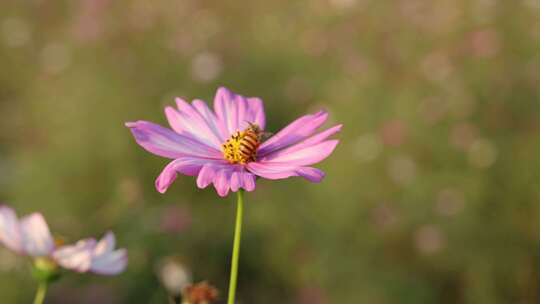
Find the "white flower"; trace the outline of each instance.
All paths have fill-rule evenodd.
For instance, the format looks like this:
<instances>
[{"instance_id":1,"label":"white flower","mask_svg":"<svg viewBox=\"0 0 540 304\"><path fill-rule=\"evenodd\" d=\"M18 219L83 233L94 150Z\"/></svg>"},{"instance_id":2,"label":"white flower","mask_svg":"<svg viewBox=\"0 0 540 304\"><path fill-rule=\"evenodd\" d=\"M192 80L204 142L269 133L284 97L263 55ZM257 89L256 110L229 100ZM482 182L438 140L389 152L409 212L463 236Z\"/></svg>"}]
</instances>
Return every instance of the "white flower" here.
<instances>
[{"instance_id":1,"label":"white flower","mask_svg":"<svg viewBox=\"0 0 540 304\"><path fill-rule=\"evenodd\" d=\"M124 249L115 249L115 235L111 232L107 232L99 242L92 238L84 239L79 241L73 245L56 246L47 224L43 217L40 213L34 213L18 219L14 210L6 206L0 206L0 242L9 249L21 255L28 256L34 258L47 258L56 264L64 268L79 272L91 272L104 275L114 275L122 272L127 267L127 251Z\"/></svg>"}]
</instances>

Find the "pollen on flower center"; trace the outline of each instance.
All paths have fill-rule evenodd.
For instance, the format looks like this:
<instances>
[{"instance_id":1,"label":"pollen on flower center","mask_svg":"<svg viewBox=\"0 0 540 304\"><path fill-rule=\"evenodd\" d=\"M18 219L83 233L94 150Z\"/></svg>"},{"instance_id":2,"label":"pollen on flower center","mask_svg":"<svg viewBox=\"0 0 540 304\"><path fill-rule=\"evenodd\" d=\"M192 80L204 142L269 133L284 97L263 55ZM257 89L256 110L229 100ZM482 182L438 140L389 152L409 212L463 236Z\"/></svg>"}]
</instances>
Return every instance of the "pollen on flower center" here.
<instances>
[{"instance_id":1,"label":"pollen on flower center","mask_svg":"<svg viewBox=\"0 0 540 304\"><path fill-rule=\"evenodd\" d=\"M256 159L257 150L260 144L260 135L258 131L251 127L249 127L243 131L238 131L232 134L230 138L222 145L222 149L223 153L225 159L231 163L236 164L236 163L243 164L250 162L257 160Z\"/></svg>"}]
</instances>

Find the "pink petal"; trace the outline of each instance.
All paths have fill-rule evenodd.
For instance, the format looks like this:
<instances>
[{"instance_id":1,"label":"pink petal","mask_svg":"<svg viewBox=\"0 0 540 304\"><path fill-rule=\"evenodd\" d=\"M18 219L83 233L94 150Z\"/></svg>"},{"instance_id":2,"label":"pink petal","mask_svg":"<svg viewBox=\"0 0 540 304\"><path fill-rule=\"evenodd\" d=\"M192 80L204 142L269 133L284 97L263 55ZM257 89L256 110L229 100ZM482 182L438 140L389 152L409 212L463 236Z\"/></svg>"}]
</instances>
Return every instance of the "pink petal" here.
<instances>
[{"instance_id":1,"label":"pink petal","mask_svg":"<svg viewBox=\"0 0 540 304\"><path fill-rule=\"evenodd\" d=\"M247 98L247 104L248 108L246 112L246 116L243 120L256 124L263 130L265 129L265 124L266 124L264 107L263 102L260 98L256 97Z\"/></svg>"},{"instance_id":2,"label":"pink petal","mask_svg":"<svg viewBox=\"0 0 540 304\"><path fill-rule=\"evenodd\" d=\"M198 112L212 131L219 139L221 143L225 142L228 138L228 132L222 129L215 113L209 108L205 102L201 100L195 99L192 103L192 105Z\"/></svg>"},{"instance_id":3,"label":"pink petal","mask_svg":"<svg viewBox=\"0 0 540 304\"><path fill-rule=\"evenodd\" d=\"M325 140L329 137L341 131L342 126L341 124L330 128L315 135L311 136L304 140L287 148L279 151L278 153L281 153L282 150L285 153L291 153L304 148L320 143ZM266 155L271 158L274 153Z\"/></svg>"},{"instance_id":4,"label":"pink petal","mask_svg":"<svg viewBox=\"0 0 540 304\"><path fill-rule=\"evenodd\" d=\"M150 152L163 157L175 159L185 156L191 156L222 159L222 152L196 140L195 139L178 134L171 130L150 122L142 121L138 121L136 122L129 122L125 125L129 127L138 144Z\"/></svg>"},{"instance_id":5,"label":"pink petal","mask_svg":"<svg viewBox=\"0 0 540 304\"><path fill-rule=\"evenodd\" d=\"M219 134L209 126L207 122L196 109L182 99L177 98L178 110L171 107L165 107L165 114L173 130L180 134L194 139L220 150L220 147L223 141L219 136Z\"/></svg>"},{"instance_id":6,"label":"pink petal","mask_svg":"<svg viewBox=\"0 0 540 304\"><path fill-rule=\"evenodd\" d=\"M52 256L59 265L67 269L73 270L79 272L85 272L89 271L92 264L93 251L97 242L93 239L86 239L78 241L75 245L69 245L63 246L54 251Z\"/></svg>"},{"instance_id":7,"label":"pink petal","mask_svg":"<svg viewBox=\"0 0 540 304\"><path fill-rule=\"evenodd\" d=\"M33 213L33 214L23 217L20 222L20 226L24 250L28 255L36 257L39 256L48 256L54 249L54 241L49 230L49 228L42 215L38 213Z\"/></svg>"},{"instance_id":8,"label":"pink petal","mask_svg":"<svg viewBox=\"0 0 540 304\"><path fill-rule=\"evenodd\" d=\"M128 259L127 255L127 251L124 249L120 249L100 256L94 259L91 266L90 270L95 273L105 275L115 275L120 273L124 271L127 266Z\"/></svg>"},{"instance_id":9,"label":"pink petal","mask_svg":"<svg viewBox=\"0 0 540 304\"><path fill-rule=\"evenodd\" d=\"M325 177L325 173L321 170L316 168L308 167L300 167L295 170L298 175L303 177L308 180L316 183L321 182L324 177Z\"/></svg>"},{"instance_id":10,"label":"pink petal","mask_svg":"<svg viewBox=\"0 0 540 304\"><path fill-rule=\"evenodd\" d=\"M229 189L235 192L242 188L248 191L253 191L255 188L255 176L251 173L245 170L244 166L231 164L224 162L221 163L215 162L205 164L200 171L197 181L198 188L204 188L213 183L218 195L223 197L229 193Z\"/></svg>"},{"instance_id":11,"label":"pink petal","mask_svg":"<svg viewBox=\"0 0 540 304\"><path fill-rule=\"evenodd\" d=\"M231 176L230 183L230 185L231 191L235 192L239 190L242 186L242 173L238 172L233 172Z\"/></svg>"},{"instance_id":12,"label":"pink petal","mask_svg":"<svg viewBox=\"0 0 540 304\"><path fill-rule=\"evenodd\" d=\"M306 115L299 118L291 123L283 129L266 141L262 143L257 153L262 157L274 151L281 149L305 139L312 134L326 121L328 115L325 111L321 111L312 115Z\"/></svg>"},{"instance_id":13,"label":"pink petal","mask_svg":"<svg viewBox=\"0 0 540 304\"><path fill-rule=\"evenodd\" d=\"M14 210L6 206L0 206L0 241L9 249L22 254L23 248L19 222Z\"/></svg>"},{"instance_id":14,"label":"pink petal","mask_svg":"<svg viewBox=\"0 0 540 304\"><path fill-rule=\"evenodd\" d=\"M197 186L202 189L206 188L209 185L213 182L215 174L214 165L212 164L205 164L201 169L198 176L197 181Z\"/></svg>"},{"instance_id":15,"label":"pink petal","mask_svg":"<svg viewBox=\"0 0 540 304\"><path fill-rule=\"evenodd\" d=\"M247 164L247 169L254 174L268 179L282 179L287 178L293 176L298 176L295 170L297 168L290 166L279 166L271 164L268 164L253 162Z\"/></svg>"},{"instance_id":16,"label":"pink petal","mask_svg":"<svg viewBox=\"0 0 540 304\"><path fill-rule=\"evenodd\" d=\"M223 87L222 87L217 90L214 102L214 108L219 122L219 126L226 131L225 137L227 138L236 131L245 129L251 122L259 125L263 130L265 126L265 117L263 104L261 99L254 97L247 98L237 94Z\"/></svg>"},{"instance_id":17,"label":"pink petal","mask_svg":"<svg viewBox=\"0 0 540 304\"><path fill-rule=\"evenodd\" d=\"M246 117L247 105L247 103L244 97L236 94L234 94L233 99L233 105L236 109L236 123L237 129L240 129L244 122Z\"/></svg>"},{"instance_id":18,"label":"pink petal","mask_svg":"<svg viewBox=\"0 0 540 304\"><path fill-rule=\"evenodd\" d=\"M254 190L255 190L255 186L256 184L255 179L256 179L255 175L249 172L246 171L242 173L242 186L246 191L250 192Z\"/></svg>"},{"instance_id":19,"label":"pink petal","mask_svg":"<svg viewBox=\"0 0 540 304\"><path fill-rule=\"evenodd\" d=\"M278 179L283 179L294 176L299 176L303 177L308 180L314 182L320 182L324 177L324 172L318 169L309 167L303 167L281 166L273 164L269 164L257 163L254 162L247 165L248 170L257 175L265 178L273 180Z\"/></svg>"},{"instance_id":20,"label":"pink petal","mask_svg":"<svg viewBox=\"0 0 540 304\"><path fill-rule=\"evenodd\" d=\"M273 163L277 163L281 165L293 166L297 167L311 165L320 162L331 154L339 142L338 140L328 140L323 142L302 148L298 148L294 146L290 148L271 153L259 161L261 163L268 164Z\"/></svg>"},{"instance_id":21,"label":"pink petal","mask_svg":"<svg viewBox=\"0 0 540 304\"><path fill-rule=\"evenodd\" d=\"M231 171L226 169L221 169L223 170L218 171L215 177L214 182L214 186L219 196L224 197L227 195L230 189L230 180L232 172Z\"/></svg>"},{"instance_id":22,"label":"pink petal","mask_svg":"<svg viewBox=\"0 0 540 304\"><path fill-rule=\"evenodd\" d=\"M105 235L95 246L93 250L93 254L94 256L98 256L109 253L114 250L116 243L115 234L109 231Z\"/></svg>"},{"instance_id":23,"label":"pink petal","mask_svg":"<svg viewBox=\"0 0 540 304\"><path fill-rule=\"evenodd\" d=\"M114 250L115 246L115 237L112 232L108 232L95 246L92 253L92 262L90 268L91 271L99 274L108 275L114 275L123 271L127 265L127 251L124 249Z\"/></svg>"},{"instance_id":24,"label":"pink petal","mask_svg":"<svg viewBox=\"0 0 540 304\"><path fill-rule=\"evenodd\" d=\"M214 109L222 129L226 130L226 136L227 138L238 129L237 121L236 116L236 108L233 101L233 93L225 88L218 88L214 100Z\"/></svg>"},{"instance_id":25,"label":"pink petal","mask_svg":"<svg viewBox=\"0 0 540 304\"><path fill-rule=\"evenodd\" d=\"M231 191L236 192L241 188L245 189L247 191L253 191L255 188L255 176L251 173L246 170L242 167L236 169L235 170L232 174L230 180Z\"/></svg>"},{"instance_id":26,"label":"pink petal","mask_svg":"<svg viewBox=\"0 0 540 304\"><path fill-rule=\"evenodd\" d=\"M156 180L155 184L157 190L161 193L165 193L168 188L174 181L179 173L189 176L194 176L198 175L203 165L208 163L217 162L221 162L219 161L200 158L186 157L182 157L171 162L166 166Z\"/></svg>"}]
</instances>

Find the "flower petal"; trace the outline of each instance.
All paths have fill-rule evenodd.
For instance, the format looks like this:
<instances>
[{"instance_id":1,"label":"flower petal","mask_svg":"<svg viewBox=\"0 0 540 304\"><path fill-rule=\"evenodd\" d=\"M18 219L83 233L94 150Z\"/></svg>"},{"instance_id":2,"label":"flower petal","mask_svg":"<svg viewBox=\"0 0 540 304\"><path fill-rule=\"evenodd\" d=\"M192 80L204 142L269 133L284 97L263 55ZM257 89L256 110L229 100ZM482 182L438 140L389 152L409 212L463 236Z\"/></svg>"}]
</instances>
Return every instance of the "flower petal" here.
<instances>
[{"instance_id":1,"label":"flower petal","mask_svg":"<svg viewBox=\"0 0 540 304\"><path fill-rule=\"evenodd\" d=\"M0 206L0 242L4 244L8 248L18 253L22 253L23 251L22 240L19 221L14 210L6 206Z\"/></svg>"},{"instance_id":2,"label":"flower petal","mask_svg":"<svg viewBox=\"0 0 540 304\"><path fill-rule=\"evenodd\" d=\"M165 193L168 188L174 181L179 173L189 176L194 176L198 175L203 165L212 162L216 162L216 161L207 159L188 157L183 157L175 160L169 163L163 170L156 180L155 184L157 190L161 193Z\"/></svg>"},{"instance_id":3,"label":"flower petal","mask_svg":"<svg viewBox=\"0 0 540 304\"><path fill-rule=\"evenodd\" d=\"M100 274L107 275L114 275L123 271L127 265L127 251L124 249L114 250L115 246L115 237L112 232L108 232L95 246L92 255L92 262L90 267L90 271Z\"/></svg>"},{"instance_id":4,"label":"flower petal","mask_svg":"<svg viewBox=\"0 0 540 304\"><path fill-rule=\"evenodd\" d=\"M263 104L261 98L251 97L246 98L246 97L236 94L224 87L219 87L214 100L214 108L219 122L219 126L226 131L225 137L228 138L233 133L238 130L242 130L248 127L249 123L253 123L264 129L265 125L265 117Z\"/></svg>"},{"instance_id":5,"label":"flower petal","mask_svg":"<svg viewBox=\"0 0 540 304\"><path fill-rule=\"evenodd\" d=\"M90 270L95 273L105 275L115 275L120 273L124 271L127 266L128 258L126 249L118 249L118 250L110 252L99 257L94 259L91 266Z\"/></svg>"},{"instance_id":6,"label":"flower petal","mask_svg":"<svg viewBox=\"0 0 540 304\"><path fill-rule=\"evenodd\" d=\"M214 162L205 164L201 169L198 176L197 182L198 188L204 188L213 183L218 195L223 197L229 193L229 189L235 192L242 188L248 191L253 191L255 187L255 176L251 173L245 170L244 166L231 164L224 161L222 162Z\"/></svg>"},{"instance_id":7,"label":"flower petal","mask_svg":"<svg viewBox=\"0 0 540 304\"><path fill-rule=\"evenodd\" d=\"M73 270L79 272L85 272L89 271L92 264L93 251L97 242L93 239L85 239L79 241L74 245L69 245L63 246L54 251L52 256L59 265L67 269Z\"/></svg>"},{"instance_id":8,"label":"flower petal","mask_svg":"<svg viewBox=\"0 0 540 304\"><path fill-rule=\"evenodd\" d=\"M295 146L269 154L258 162L266 164L276 163L282 165L295 166L295 167L311 165L320 162L331 154L339 142L339 140L328 140L317 144L305 147L298 148ZM301 143L300 145L306 146Z\"/></svg>"},{"instance_id":9,"label":"flower petal","mask_svg":"<svg viewBox=\"0 0 540 304\"><path fill-rule=\"evenodd\" d=\"M309 167L301 167L283 166L279 166L274 164L254 163L248 163L247 167L249 171L261 177L273 180L279 179L283 179L294 176L300 176L312 182L320 182L324 177L324 172L318 169Z\"/></svg>"},{"instance_id":10,"label":"flower petal","mask_svg":"<svg viewBox=\"0 0 540 304\"><path fill-rule=\"evenodd\" d=\"M247 171L244 171L242 174L242 186L246 191L250 192L254 190L255 190L256 183L256 179L255 175Z\"/></svg>"},{"instance_id":11,"label":"flower petal","mask_svg":"<svg viewBox=\"0 0 540 304\"><path fill-rule=\"evenodd\" d=\"M316 144L320 143L325 140L329 137L341 131L342 125L340 124L323 131L315 135L311 136L304 140L300 142L289 147L279 151L280 154L282 150L284 154L291 153ZM266 156L271 158L274 153L272 153Z\"/></svg>"},{"instance_id":12,"label":"flower petal","mask_svg":"<svg viewBox=\"0 0 540 304\"><path fill-rule=\"evenodd\" d=\"M229 180L231 191L236 192L241 188L245 189L247 191L253 191L255 188L255 176L243 167L239 166L233 169L234 171L230 174L230 178Z\"/></svg>"},{"instance_id":13,"label":"flower petal","mask_svg":"<svg viewBox=\"0 0 540 304\"><path fill-rule=\"evenodd\" d=\"M207 124L212 131L218 138L221 142L225 142L228 137L228 132L220 127L220 124L214 112L209 108L205 102L201 100L196 99L192 101L192 105L198 112Z\"/></svg>"},{"instance_id":14,"label":"flower petal","mask_svg":"<svg viewBox=\"0 0 540 304\"><path fill-rule=\"evenodd\" d=\"M232 92L225 88L222 87L217 90L214 100L214 109L220 124L221 128L227 131L226 135L227 139L232 133L236 131L238 127L237 123L236 114L236 108L233 101L234 97Z\"/></svg>"},{"instance_id":15,"label":"flower petal","mask_svg":"<svg viewBox=\"0 0 540 304\"><path fill-rule=\"evenodd\" d=\"M303 177L308 180L316 183L321 182L324 177L325 177L325 173L321 170L316 168L310 167L300 167L295 170L298 175Z\"/></svg>"},{"instance_id":16,"label":"flower petal","mask_svg":"<svg viewBox=\"0 0 540 304\"><path fill-rule=\"evenodd\" d=\"M246 112L245 120L252 123L257 124L263 131L265 128L265 123L266 125L264 106L263 102L260 98L256 97L247 98L247 104L248 108Z\"/></svg>"},{"instance_id":17,"label":"flower petal","mask_svg":"<svg viewBox=\"0 0 540 304\"><path fill-rule=\"evenodd\" d=\"M48 256L54 249L54 241L49 230L49 228L42 215L38 213L33 213L33 214L23 217L20 222L20 226L24 250L28 255L36 257L39 256Z\"/></svg>"},{"instance_id":18,"label":"flower petal","mask_svg":"<svg viewBox=\"0 0 540 304\"><path fill-rule=\"evenodd\" d=\"M98 256L109 253L114 250L116 243L115 234L109 231L105 235L95 246L93 250L93 254L94 256Z\"/></svg>"},{"instance_id":19,"label":"flower petal","mask_svg":"<svg viewBox=\"0 0 540 304\"><path fill-rule=\"evenodd\" d=\"M253 191L255 188L255 176L244 168L240 167L241 168L235 168L230 177L230 182L229 180L231 191L236 192L241 188L245 189L247 191Z\"/></svg>"},{"instance_id":20,"label":"flower petal","mask_svg":"<svg viewBox=\"0 0 540 304\"><path fill-rule=\"evenodd\" d=\"M254 174L261 177L269 179L282 179L287 178L293 176L298 176L295 170L295 167L287 166L278 166L271 164L267 164L261 163L254 162L246 164L247 169Z\"/></svg>"},{"instance_id":21,"label":"flower petal","mask_svg":"<svg viewBox=\"0 0 540 304\"><path fill-rule=\"evenodd\" d=\"M232 172L226 168L222 168L224 169L219 170L215 176L214 181L214 186L219 196L224 197L227 195L230 189L230 180Z\"/></svg>"},{"instance_id":22,"label":"flower petal","mask_svg":"<svg viewBox=\"0 0 540 304\"><path fill-rule=\"evenodd\" d=\"M133 135L138 144L151 153L164 157L173 159L185 156L191 156L221 159L223 154L216 149L211 147L192 138L176 133L171 130L150 122L144 121L138 121L136 122L129 122L125 125L130 128Z\"/></svg>"},{"instance_id":23,"label":"flower petal","mask_svg":"<svg viewBox=\"0 0 540 304\"><path fill-rule=\"evenodd\" d=\"M178 106L178 110L171 107L165 107L165 114L173 130L180 134L190 137L215 148L219 150L223 140L220 138L218 133L208 125L207 121L203 118L199 112L188 103L178 97L176 100Z\"/></svg>"},{"instance_id":24,"label":"flower petal","mask_svg":"<svg viewBox=\"0 0 540 304\"><path fill-rule=\"evenodd\" d=\"M197 182L197 186L202 189L206 188L209 185L213 182L216 172L214 169L215 166L212 164L205 164L201 169L198 175Z\"/></svg>"},{"instance_id":25,"label":"flower petal","mask_svg":"<svg viewBox=\"0 0 540 304\"><path fill-rule=\"evenodd\" d=\"M321 111L315 114L303 116L294 121L266 141L262 143L258 151L259 156L263 157L272 152L281 149L305 139L307 137L314 133L326 120L328 115L327 112Z\"/></svg>"},{"instance_id":26,"label":"flower petal","mask_svg":"<svg viewBox=\"0 0 540 304\"><path fill-rule=\"evenodd\" d=\"M230 187L233 192L235 192L239 190L241 188L243 179L242 181L242 177L240 172L232 172L231 178L230 181Z\"/></svg>"}]
</instances>

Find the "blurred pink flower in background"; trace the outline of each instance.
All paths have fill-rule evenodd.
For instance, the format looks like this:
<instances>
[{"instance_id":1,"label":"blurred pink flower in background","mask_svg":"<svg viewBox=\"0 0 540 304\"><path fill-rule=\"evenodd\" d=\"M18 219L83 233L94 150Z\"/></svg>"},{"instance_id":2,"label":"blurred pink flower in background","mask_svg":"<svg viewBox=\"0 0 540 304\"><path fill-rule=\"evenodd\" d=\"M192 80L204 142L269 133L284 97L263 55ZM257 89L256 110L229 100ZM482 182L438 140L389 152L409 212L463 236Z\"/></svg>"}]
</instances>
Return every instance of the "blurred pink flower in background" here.
<instances>
[{"instance_id":1,"label":"blurred pink flower in background","mask_svg":"<svg viewBox=\"0 0 540 304\"><path fill-rule=\"evenodd\" d=\"M408 132L407 127L403 121L397 119L393 119L384 123L380 130L380 134L381 140L384 145L393 147L397 147L401 145L406 141Z\"/></svg>"},{"instance_id":2,"label":"blurred pink flower in background","mask_svg":"<svg viewBox=\"0 0 540 304\"><path fill-rule=\"evenodd\" d=\"M496 162L497 158L498 151L495 145L489 139L481 138L474 141L468 151L467 156L469 162L471 166L479 169L483 169L488 168Z\"/></svg>"},{"instance_id":3,"label":"blurred pink flower in background","mask_svg":"<svg viewBox=\"0 0 540 304\"><path fill-rule=\"evenodd\" d=\"M438 253L446 247L446 238L438 226L430 224L419 227L414 235L414 239L416 247L419 252L424 255L430 255Z\"/></svg>"},{"instance_id":4,"label":"blurred pink flower in background","mask_svg":"<svg viewBox=\"0 0 540 304\"><path fill-rule=\"evenodd\" d=\"M428 54L423 58L419 67L421 71L426 79L435 83L447 85L446 83L451 77L455 71L455 67L453 63L449 54L445 52L439 51L435 51Z\"/></svg>"},{"instance_id":5,"label":"blurred pink flower in background","mask_svg":"<svg viewBox=\"0 0 540 304\"><path fill-rule=\"evenodd\" d=\"M501 47L500 39L498 34L495 30L491 29L485 29L472 32L470 38L470 45L472 53L476 56L482 58L489 58L495 56L499 51Z\"/></svg>"},{"instance_id":6,"label":"blurred pink flower in background","mask_svg":"<svg viewBox=\"0 0 540 304\"><path fill-rule=\"evenodd\" d=\"M127 264L127 253L125 249L121 249L115 250L115 237L112 232L108 232L99 242L92 238L84 239L79 241L73 245L57 246L43 217L40 213L33 213L18 219L14 210L6 206L0 206L0 242L9 249L21 255L28 256L35 259L36 263L43 262L52 263L55 268L58 265L64 268L79 272L91 272L104 275L114 275L123 271Z\"/></svg>"},{"instance_id":7,"label":"blurred pink flower in background","mask_svg":"<svg viewBox=\"0 0 540 304\"><path fill-rule=\"evenodd\" d=\"M209 82L217 78L221 73L223 69L223 63L221 59L218 54L209 51L205 51L198 54L194 57L192 61L191 70L192 78L196 81L204 83Z\"/></svg>"},{"instance_id":8,"label":"blurred pink flower in background","mask_svg":"<svg viewBox=\"0 0 540 304\"><path fill-rule=\"evenodd\" d=\"M73 30L76 37L81 40L86 41L94 41L100 38L104 31L104 15L109 5L110 0L83 0L79 2L78 9Z\"/></svg>"},{"instance_id":9,"label":"blurred pink flower in background","mask_svg":"<svg viewBox=\"0 0 540 304\"><path fill-rule=\"evenodd\" d=\"M161 259L156 266L156 273L158 277L162 284L170 295L175 296L179 296L187 286L191 285L193 280L191 272L185 264L181 262L177 257L170 256Z\"/></svg>"},{"instance_id":10,"label":"blurred pink flower in background","mask_svg":"<svg viewBox=\"0 0 540 304\"><path fill-rule=\"evenodd\" d=\"M371 211L371 220L377 229L381 231L390 229L396 225L399 221L399 213L396 209L393 203L387 202L383 202L375 206Z\"/></svg>"},{"instance_id":11,"label":"blurred pink flower in background","mask_svg":"<svg viewBox=\"0 0 540 304\"><path fill-rule=\"evenodd\" d=\"M242 97L223 87L218 89L214 99L214 112L201 100L196 99L190 104L180 98L176 98L177 108L167 107L165 113L172 130L147 121L127 122L126 126L130 128L137 143L151 153L174 160L164 168L156 182L156 189L163 194L177 177L178 173L190 176L197 176L197 184L199 188L205 188L212 183L220 196L226 196L230 190L235 192L242 188L248 191L254 191L257 176L269 179L282 179L294 176L300 176L312 182L320 182L324 177L324 172L309 166L321 161L330 155L338 144L339 140L326 140L341 130L342 125L337 125L319 133L315 133L327 119L328 114L323 111L310 115L302 116L262 143L261 136L265 127L266 120L262 99L255 97Z\"/></svg>"},{"instance_id":12,"label":"blurred pink flower in background","mask_svg":"<svg viewBox=\"0 0 540 304\"><path fill-rule=\"evenodd\" d=\"M190 227L192 222L192 218L190 210L183 206L182 207L176 206L166 206L162 211L160 222L159 226L161 231L174 234L181 232Z\"/></svg>"},{"instance_id":13,"label":"blurred pink flower in background","mask_svg":"<svg viewBox=\"0 0 540 304\"><path fill-rule=\"evenodd\" d=\"M467 122L459 122L451 127L450 141L453 146L458 149L462 151L467 151L478 137L478 128L474 124Z\"/></svg>"}]
</instances>

